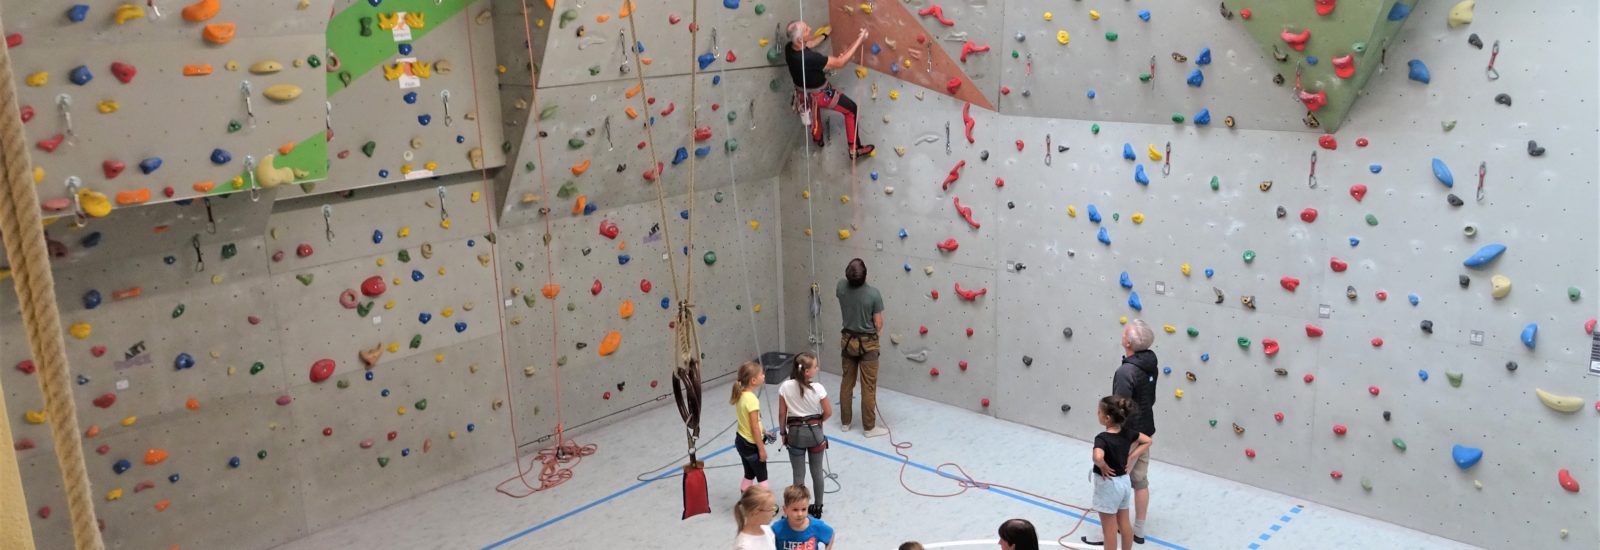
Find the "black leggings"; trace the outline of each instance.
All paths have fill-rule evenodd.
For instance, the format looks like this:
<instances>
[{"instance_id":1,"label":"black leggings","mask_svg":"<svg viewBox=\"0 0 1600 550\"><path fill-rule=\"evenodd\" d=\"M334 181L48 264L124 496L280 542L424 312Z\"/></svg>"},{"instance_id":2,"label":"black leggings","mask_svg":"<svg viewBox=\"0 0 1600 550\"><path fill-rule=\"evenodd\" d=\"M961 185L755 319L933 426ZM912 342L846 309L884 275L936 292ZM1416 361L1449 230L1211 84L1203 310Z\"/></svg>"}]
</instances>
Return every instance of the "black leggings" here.
<instances>
[{"instance_id":1,"label":"black leggings","mask_svg":"<svg viewBox=\"0 0 1600 550\"><path fill-rule=\"evenodd\" d=\"M748 442L740 435L736 434L735 448L741 458L743 469L744 479L753 479L760 483L768 480L767 464L761 460L759 450L756 444Z\"/></svg>"}]
</instances>

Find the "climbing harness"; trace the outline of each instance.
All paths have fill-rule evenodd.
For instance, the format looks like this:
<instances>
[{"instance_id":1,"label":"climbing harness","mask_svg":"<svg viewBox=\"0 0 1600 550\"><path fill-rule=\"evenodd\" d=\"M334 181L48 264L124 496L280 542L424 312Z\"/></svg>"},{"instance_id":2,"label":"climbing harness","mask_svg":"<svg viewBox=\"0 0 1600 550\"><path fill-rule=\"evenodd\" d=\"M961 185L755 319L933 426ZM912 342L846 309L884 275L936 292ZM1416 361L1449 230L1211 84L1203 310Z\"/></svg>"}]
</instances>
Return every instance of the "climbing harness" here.
<instances>
[{"instance_id":1,"label":"climbing harness","mask_svg":"<svg viewBox=\"0 0 1600 550\"><path fill-rule=\"evenodd\" d=\"M1312 151L1310 159L1310 165L1308 179L1308 185L1310 189L1317 189L1318 183L1316 176L1316 167L1318 155L1317 151Z\"/></svg>"},{"instance_id":2,"label":"climbing harness","mask_svg":"<svg viewBox=\"0 0 1600 550\"><path fill-rule=\"evenodd\" d=\"M1486 70L1486 75L1489 81L1499 80L1498 79L1500 75L1494 65L1498 55L1500 42L1497 40L1493 42L1491 49L1491 55Z\"/></svg>"}]
</instances>

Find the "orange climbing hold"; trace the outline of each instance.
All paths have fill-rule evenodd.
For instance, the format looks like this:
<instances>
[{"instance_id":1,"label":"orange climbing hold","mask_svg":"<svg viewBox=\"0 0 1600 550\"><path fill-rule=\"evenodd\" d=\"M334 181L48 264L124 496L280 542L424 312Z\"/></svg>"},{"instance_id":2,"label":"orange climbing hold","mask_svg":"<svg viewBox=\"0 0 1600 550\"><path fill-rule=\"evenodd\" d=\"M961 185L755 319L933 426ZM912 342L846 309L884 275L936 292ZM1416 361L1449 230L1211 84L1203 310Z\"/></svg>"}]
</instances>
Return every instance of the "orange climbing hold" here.
<instances>
[{"instance_id":1,"label":"orange climbing hold","mask_svg":"<svg viewBox=\"0 0 1600 550\"><path fill-rule=\"evenodd\" d=\"M541 293L545 298L553 300L559 293L561 289L559 284L552 283L542 286Z\"/></svg>"},{"instance_id":2,"label":"orange climbing hold","mask_svg":"<svg viewBox=\"0 0 1600 550\"><path fill-rule=\"evenodd\" d=\"M195 411L199 409L201 405L199 400L192 397L187 399L185 403L185 408L190 411Z\"/></svg>"},{"instance_id":3,"label":"orange climbing hold","mask_svg":"<svg viewBox=\"0 0 1600 550\"><path fill-rule=\"evenodd\" d=\"M630 106L625 108L625 113L629 119L637 119L638 115L636 111Z\"/></svg>"},{"instance_id":4,"label":"orange climbing hold","mask_svg":"<svg viewBox=\"0 0 1600 550\"><path fill-rule=\"evenodd\" d=\"M579 195L576 199L571 213L574 215L579 215L583 213L587 206L587 200L585 195Z\"/></svg>"},{"instance_id":5,"label":"orange climbing hold","mask_svg":"<svg viewBox=\"0 0 1600 550\"><path fill-rule=\"evenodd\" d=\"M623 319L630 319L634 313L635 307L631 300L624 300L619 307L619 316Z\"/></svg>"},{"instance_id":6,"label":"orange climbing hold","mask_svg":"<svg viewBox=\"0 0 1600 550\"><path fill-rule=\"evenodd\" d=\"M226 44L232 41L236 33L236 25L232 23L207 24L203 30L202 35L205 41L215 44Z\"/></svg>"},{"instance_id":7,"label":"orange climbing hold","mask_svg":"<svg viewBox=\"0 0 1600 550\"><path fill-rule=\"evenodd\" d=\"M151 191L147 188L139 188L141 189L126 191L121 191L116 194L115 200L118 205L131 205L142 204L149 201L151 197Z\"/></svg>"},{"instance_id":8,"label":"orange climbing hold","mask_svg":"<svg viewBox=\"0 0 1600 550\"><path fill-rule=\"evenodd\" d=\"M628 0L630 1L625 2L622 8L619 10L618 15L619 18L624 18L629 17L634 7L632 0Z\"/></svg>"},{"instance_id":9,"label":"orange climbing hold","mask_svg":"<svg viewBox=\"0 0 1600 550\"><path fill-rule=\"evenodd\" d=\"M294 149L296 144L292 142L288 142L280 146L277 151L280 156L289 155Z\"/></svg>"},{"instance_id":10,"label":"orange climbing hold","mask_svg":"<svg viewBox=\"0 0 1600 550\"><path fill-rule=\"evenodd\" d=\"M193 184L192 187L196 192L205 193L212 191L215 187L216 183L210 180Z\"/></svg>"},{"instance_id":11,"label":"orange climbing hold","mask_svg":"<svg viewBox=\"0 0 1600 550\"><path fill-rule=\"evenodd\" d=\"M586 159L570 167L571 172L575 176L580 176L586 172L591 166L591 160Z\"/></svg>"},{"instance_id":12,"label":"orange climbing hold","mask_svg":"<svg viewBox=\"0 0 1600 550\"><path fill-rule=\"evenodd\" d=\"M204 76L212 74L213 70L212 66L208 64L192 64L183 66L183 76Z\"/></svg>"},{"instance_id":13,"label":"orange climbing hold","mask_svg":"<svg viewBox=\"0 0 1600 550\"><path fill-rule=\"evenodd\" d=\"M598 349L598 354L603 357L611 355L617 350L620 345L622 335L617 331L610 331L602 340Z\"/></svg>"},{"instance_id":14,"label":"orange climbing hold","mask_svg":"<svg viewBox=\"0 0 1600 550\"><path fill-rule=\"evenodd\" d=\"M625 92L625 97L630 99L634 97L642 91L642 85L636 85L632 88L631 88Z\"/></svg>"},{"instance_id":15,"label":"orange climbing hold","mask_svg":"<svg viewBox=\"0 0 1600 550\"><path fill-rule=\"evenodd\" d=\"M147 465L157 465L163 462L169 457L169 453L162 449L156 448L152 448L147 450L144 456L144 463Z\"/></svg>"},{"instance_id":16,"label":"orange climbing hold","mask_svg":"<svg viewBox=\"0 0 1600 550\"><path fill-rule=\"evenodd\" d=\"M186 21L193 22L201 22L206 21L216 16L220 10L220 0L199 0L199 1L186 7L181 10L182 16Z\"/></svg>"},{"instance_id":17,"label":"orange climbing hold","mask_svg":"<svg viewBox=\"0 0 1600 550\"><path fill-rule=\"evenodd\" d=\"M142 287L131 287L131 288L115 291L112 293L113 300L120 300L138 297L142 294Z\"/></svg>"},{"instance_id":18,"label":"orange climbing hold","mask_svg":"<svg viewBox=\"0 0 1600 550\"><path fill-rule=\"evenodd\" d=\"M164 499L155 504L154 507L157 512L161 512L166 510L170 505L170 500Z\"/></svg>"}]
</instances>

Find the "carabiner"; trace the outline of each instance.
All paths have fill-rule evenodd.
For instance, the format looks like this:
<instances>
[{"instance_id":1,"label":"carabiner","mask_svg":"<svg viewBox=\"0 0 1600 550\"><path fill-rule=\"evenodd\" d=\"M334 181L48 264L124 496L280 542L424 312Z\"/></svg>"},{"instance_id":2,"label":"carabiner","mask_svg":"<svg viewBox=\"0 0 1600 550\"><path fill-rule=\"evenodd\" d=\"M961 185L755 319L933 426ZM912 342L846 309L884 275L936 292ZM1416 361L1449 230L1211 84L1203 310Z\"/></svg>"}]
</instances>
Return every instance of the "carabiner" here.
<instances>
[{"instance_id":1,"label":"carabiner","mask_svg":"<svg viewBox=\"0 0 1600 550\"><path fill-rule=\"evenodd\" d=\"M1494 66L1498 55L1500 42L1497 39L1493 44L1491 50L1491 56L1486 69L1486 75L1489 81L1499 80L1499 72Z\"/></svg>"}]
</instances>

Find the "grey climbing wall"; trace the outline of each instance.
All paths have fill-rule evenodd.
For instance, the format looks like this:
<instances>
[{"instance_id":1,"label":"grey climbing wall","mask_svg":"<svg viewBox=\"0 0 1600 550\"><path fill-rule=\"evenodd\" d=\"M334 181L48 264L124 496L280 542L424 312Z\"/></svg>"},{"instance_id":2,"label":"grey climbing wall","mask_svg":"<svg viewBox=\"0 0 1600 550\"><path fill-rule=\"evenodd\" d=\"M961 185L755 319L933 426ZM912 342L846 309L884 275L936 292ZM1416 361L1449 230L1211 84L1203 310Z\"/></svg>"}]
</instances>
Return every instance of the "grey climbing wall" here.
<instances>
[{"instance_id":1,"label":"grey climbing wall","mask_svg":"<svg viewBox=\"0 0 1600 550\"><path fill-rule=\"evenodd\" d=\"M1595 18L1594 6L1574 2L1528 10L1479 8L1471 26L1449 28L1443 3L1417 9L1388 52L1388 69L1375 75L1332 144L1297 131L1299 114L1276 113L1281 98L1232 84L1275 64L1210 7L1103 6L1097 32L1075 31L1069 49L1101 45L1107 27L1150 29L1182 20L1184 32L1123 32L1115 46L1159 56L1154 84L1138 84L1116 56L1079 56L1069 92L1033 95L1031 102L1085 103L1084 88L1101 88L1094 109L1115 99L1113 112L1077 107L1053 113L1077 120L1012 117L973 108L975 144L963 137L962 104L938 94L908 99L905 83L878 73L842 88L863 104L863 140L879 146L877 157L851 166L829 149L809 161L797 153L783 178L785 303L803 305L813 279L824 289L824 366L836 369L838 313L830 292L849 257L864 257L887 302L888 344L880 376L887 387L936 400L992 414L1087 440L1096 432L1093 403L1110 391L1122 318L1144 318L1155 330L1164 372L1158 396L1155 458L1482 546L1596 544L1595 501L1562 489L1557 473L1565 468L1581 485L1599 482L1592 409L1600 388L1587 368L1597 265L1595 168L1583 153L1595 149L1595 106L1563 90L1596 87L1595 68L1546 62L1547 48L1585 48L1583 22ZM1229 83L1226 101L1254 108L1251 122L1229 131L1214 103L1210 128L1165 120L1179 89L1199 47L1210 45L1216 57L1204 87ZM1062 24L1087 24L1088 5L1071 4L1046 24L1032 6L1006 11L1005 36L1025 32L1030 47ZM805 346L810 320L804 307L784 311L788 348ZM1581 410L1568 414L1543 405L1534 389L1577 398ZM1480 269L1462 263L1484 245L1505 244L1505 254ZM1483 450L1482 461L1463 470L1451 459L1454 444ZM1423 59L1433 71L1429 85L1407 79L1404 59ZM1498 39L1500 80L1487 81L1483 70ZM1430 164L1435 157L1452 171L1454 187L1441 185ZM1491 276L1508 277L1514 286L1502 299L1492 296ZM954 285L990 291L971 303L956 296ZM958 197L982 228L968 226L953 203ZM959 161L967 162L947 192L940 185ZM1525 513L1513 518L1496 513L1509 503ZM1539 329L1529 346L1520 337L1530 323ZM948 238L961 245L951 253L934 248ZM1134 16L1142 8L1153 12L1150 24ZM901 88L897 102L880 92ZM1128 305L1135 291L1143 311ZM1486 47L1468 45L1473 32Z\"/></svg>"},{"instance_id":2,"label":"grey climbing wall","mask_svg":"<svg viewBox=\"0 0 1600 550\"><path fill-rule=\"evenodd\" d=\"M176 3L159 9L139 3L104 1L66 3L6 2L3 6L18 85L40 195L48 214L72 214L73 208L65 181L73 176L109 208L219 194L257 185L254 178L235 178L248 172L247 156L262 163L273 154L276 168L294 169L294 182L318 181L326 177L325 148L320 135L325 90L322 84L323 30L330 1L274 0L223 5L201 21L197 10L192 20ZM267 94L292 89L294 93L270 100ZM83 208L100 215L93 204Z\"/></svg>"}]
</instances>

